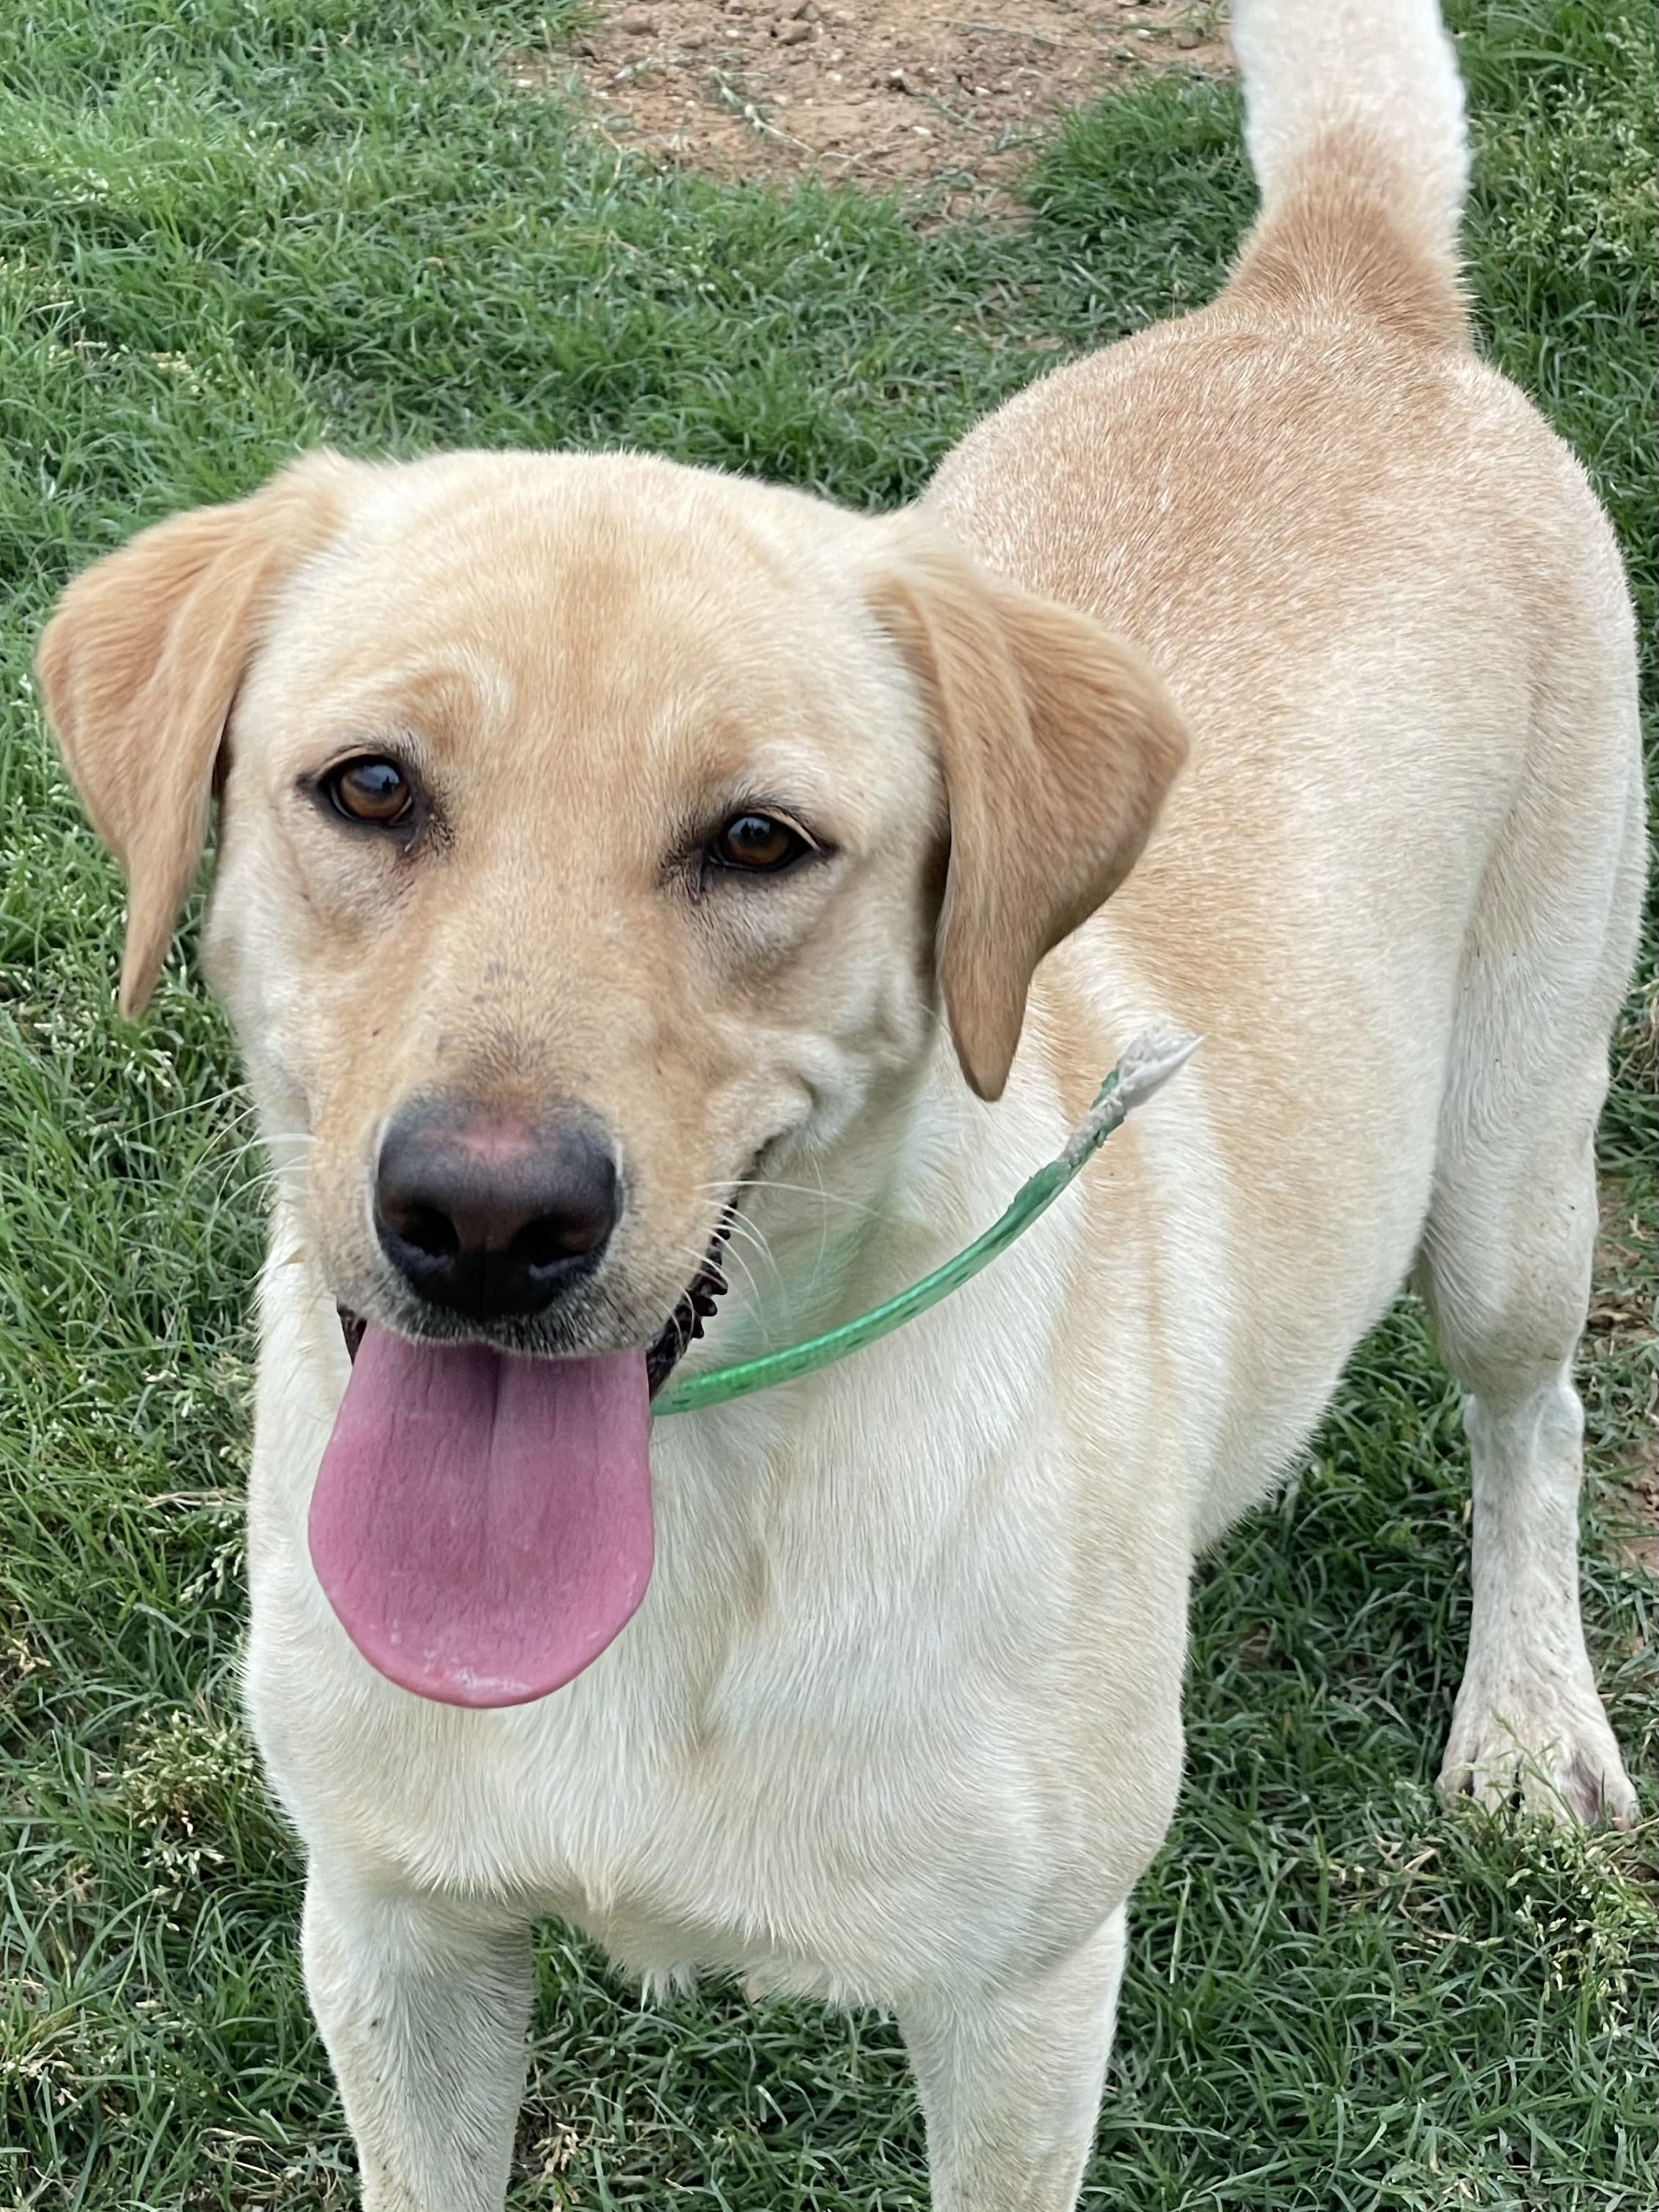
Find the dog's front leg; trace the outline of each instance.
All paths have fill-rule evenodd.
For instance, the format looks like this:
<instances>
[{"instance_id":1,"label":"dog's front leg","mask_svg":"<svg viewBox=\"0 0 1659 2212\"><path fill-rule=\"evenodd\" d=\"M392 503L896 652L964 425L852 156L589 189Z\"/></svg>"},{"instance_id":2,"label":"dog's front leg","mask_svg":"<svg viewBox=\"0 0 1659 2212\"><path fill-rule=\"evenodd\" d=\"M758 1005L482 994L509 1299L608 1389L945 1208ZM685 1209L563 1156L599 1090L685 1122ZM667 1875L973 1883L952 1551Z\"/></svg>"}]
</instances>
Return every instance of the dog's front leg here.
<instances>
[{"instance_id":1,"label":"dog's front leg","mask_svg":"<svg viewBox=\"0 0 1659 2212\"><path fill-rule=\"evenodd\" d=\"M532 1957L529 1927L400 1887L378 1886L313 1858L307 1887L303 1946L307 1991L336 2074L362 2166L364 2212L501 2212L507 2184L516 2119L523 2092L526 2035L531 2003Z\"/></svg>"},{"instance_id":2,"label":"dog's front leg","mask_svg":"<svg viewBox=\"0 0 1659 2212\"><path fill-rule=\"evenodd\" d=\"M926 2125L933 2212L1073 2212L1091 2143L1109 2051L1126 1947L1126 1911L1120 1906L1076 1952L1026 1980L994 1988L951 1989L900 2008L899 2021L917 2079Z\"/></svg>"}]
</instances>

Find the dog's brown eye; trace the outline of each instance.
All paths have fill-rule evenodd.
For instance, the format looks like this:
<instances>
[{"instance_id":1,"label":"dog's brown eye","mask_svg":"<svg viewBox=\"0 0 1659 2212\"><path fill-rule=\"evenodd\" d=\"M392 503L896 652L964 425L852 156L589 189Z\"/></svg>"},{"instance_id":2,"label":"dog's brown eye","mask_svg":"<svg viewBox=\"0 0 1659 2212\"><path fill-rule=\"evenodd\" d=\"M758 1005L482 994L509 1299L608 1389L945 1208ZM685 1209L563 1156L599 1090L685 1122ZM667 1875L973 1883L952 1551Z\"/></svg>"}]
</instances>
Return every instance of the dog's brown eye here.
<instances>
[{"instance_id":1,"label":"dog's brown eye","mask_svg":"<svg viewBox=\"0 0 1659 2212\"><path fill-rule=\"evenodd\" d=\"M408 775L393 760L380 757L353 760L335 769L324 781L324 789L336 810L351 820L381 827L402 826L414 812L415 793Z\"/></svg>"},{"instance_id":2,"label":"dog's brown eye","mask_svg":"<svg viewBox=\"0 0 1659 2212\"><path fill-rule=\"evenodd\" d=\"M805 837L787 823L761 812L747 812L735 817L709 842L708 854L716 866L729 869L765 872L779 872L811 848Z\"/></svg>"}]
</instances>

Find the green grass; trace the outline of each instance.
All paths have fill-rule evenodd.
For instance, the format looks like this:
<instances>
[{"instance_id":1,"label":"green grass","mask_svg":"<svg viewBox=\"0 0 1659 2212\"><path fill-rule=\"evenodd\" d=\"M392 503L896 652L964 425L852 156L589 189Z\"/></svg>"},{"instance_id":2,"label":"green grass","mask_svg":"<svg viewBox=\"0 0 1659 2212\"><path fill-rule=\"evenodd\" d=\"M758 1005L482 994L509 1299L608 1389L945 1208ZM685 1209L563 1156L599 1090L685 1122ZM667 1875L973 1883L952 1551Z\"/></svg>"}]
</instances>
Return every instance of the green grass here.
<instances>
[{"instance_id":1,"label":"green grass","mask_svg":"<svg viewBox=\"0 0 1659 2212\"><path fill-rule=\"evenodd\" d=\"M250 486L318 439L368 453L459 442L643 444L878 505L907 496L961 429L1066 347L1097 343L1212 291L1251 202L1231 92L1153 82L1069 125L1030 179L1036 227L1022 234L924 226L850 194L725 188L617 161L558 103L514 93L496 58L550 35L540 9L402 0L15 0L0 30L0 2205L118 2209L346 2203L351 2166L296 1967L297 1852L267 1807L234 1717L258 1172L222 1026L176 956L142 1032L110 1017L119 890L41 740L27 670L40 615L64 576L148 519ZM1085 2203L1094 2208L1652 2208L1656 2196L1655 1833L1589 1841L1445 1814L1429 1790L1467 1633L1465 1469L1452 1397L1407 1305L1364 1347L1305 1468L1202 1571L1191 1662L1189 1784L1172 1838L1139 1894L1118 2054ZM1655 581L1653 24L1632 0L1458 0L1480 161L1469 239L1484 341L1579 446L1622 531L1651 657ZM891 2028L708 1989L647 2006L557 1932L544 1950L520 2206L896 2209L923 2202L921 2131ZM1649 1340L1592 1338L1587 1617L1617 1725L1650 1790L1658 1730L1650 1583L1623 1565L1607 1522L1659 1386ZM1656 1226L1650 953L1604 1136L1626 1201Z\"/></svg>"}]
</instances>

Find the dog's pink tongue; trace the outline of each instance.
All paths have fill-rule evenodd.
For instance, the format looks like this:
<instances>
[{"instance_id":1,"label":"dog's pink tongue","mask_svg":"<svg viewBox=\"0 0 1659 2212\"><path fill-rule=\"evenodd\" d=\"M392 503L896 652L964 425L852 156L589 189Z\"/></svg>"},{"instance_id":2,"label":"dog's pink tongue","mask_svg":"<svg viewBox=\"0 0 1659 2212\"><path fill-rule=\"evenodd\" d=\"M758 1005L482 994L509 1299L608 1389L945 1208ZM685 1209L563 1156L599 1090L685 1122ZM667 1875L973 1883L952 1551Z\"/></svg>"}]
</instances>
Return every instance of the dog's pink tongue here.
<instances>
[{"instance_id":1,"label":"dog's pink tongue","mask_svg":"<svg viewBox=\"0 0 1659 2212\"><path fill-rule=\"evenodd\" d=\"M641 1601L653 1565L647 1372L641 1350L585 1359L534 1361L477 1348L411 1345L372 1326L366 1328L313 1495L308 1530L312 1559L323 1589L355 1645L376 1668L402 1687L433 1699L468 1706L501 1707L537 1698L569 1681L615 1638Z\"/></svg>"}]
</instances>

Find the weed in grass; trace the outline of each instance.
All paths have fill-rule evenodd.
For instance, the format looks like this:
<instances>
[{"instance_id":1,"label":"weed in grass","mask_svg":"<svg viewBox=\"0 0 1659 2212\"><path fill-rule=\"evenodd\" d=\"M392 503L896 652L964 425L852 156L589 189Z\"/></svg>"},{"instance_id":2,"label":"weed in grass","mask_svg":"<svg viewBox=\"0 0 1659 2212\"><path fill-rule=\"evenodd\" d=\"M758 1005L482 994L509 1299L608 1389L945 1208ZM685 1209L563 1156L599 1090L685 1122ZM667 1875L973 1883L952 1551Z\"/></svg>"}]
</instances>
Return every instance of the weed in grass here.
<instances>
[{"instance_id":1,"label":"weed in grass","mask_svg":"<svg viewBox=\"0 0 1659 2212\"><path fill-rule=\"evenodd\" d=\"M233 1716L242 1601L240 1536L261 1179L222 1025L175 957L142 1032L111 1018L119 889L43 744L27 672L37 623L62 578L148 519L250 488L299 447L325 438L360 453L458 443L643 445L878 505L908 495L954 436L1065 346L1079 349L1206 296L1251 206L1231 91L1158 81L1070 123L1030 176L1030 231L919 230L892 206L810 188L786 198L622 164L495 65L565 19L472 0L32 0L0 28L0 2205L83 2209L345 2206L351 2166L296 1966L299 1856L252 1776ZM1429 1788L1467 1632L1466 1475L1455 1410L1414 1306L1402 1305L1358 1357L1305 1467L1203 1567L1194 1611L1188 1787L1170 1842L1139 1891L1119 2052L1085 2202L1094 2209L1515 2207L1535 2212L1650 2212L1656 2202L1654 1836L1567 1839L1439 1808ZM921 2130L892 2029L713 1988L640 1999L558 1930L544 1946L519 2203L893 2212L922 2202ZM1653 27L1627 0L1456 0L1478 150L1470 276L1483 341L1577 442L1621 530L1653 663ZM1598 1490L1651 1438L1651 1342L1632 1331L1590 1342L1587 1613L1615 1719L1644 1782L1655 1770L1652 1589L1603 1534ZM1654 1224L1654 1087L1638 1012L1604 1135L1629 1206Z\"/></svg>"}]
</instances>

